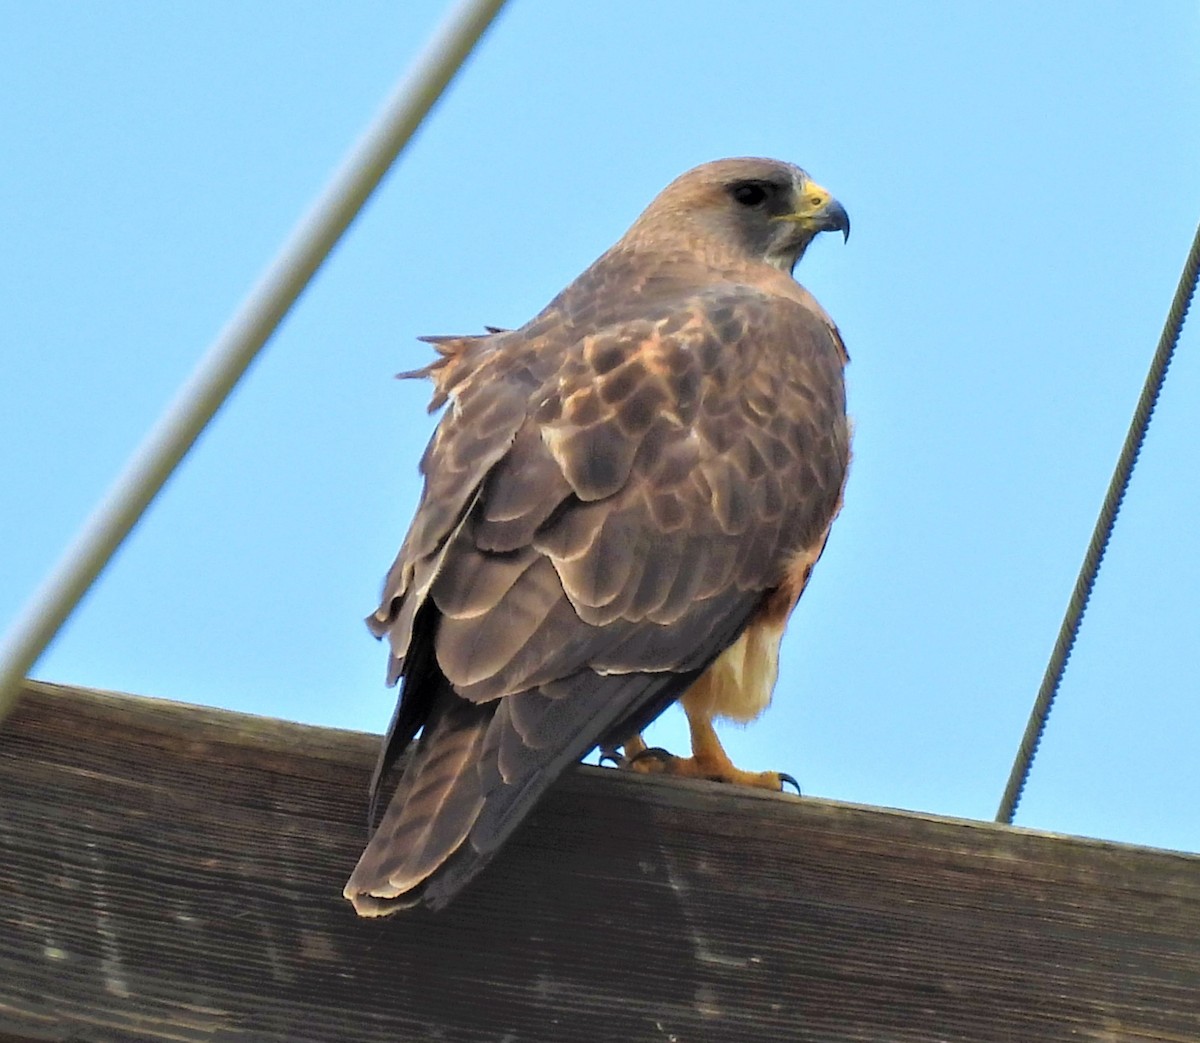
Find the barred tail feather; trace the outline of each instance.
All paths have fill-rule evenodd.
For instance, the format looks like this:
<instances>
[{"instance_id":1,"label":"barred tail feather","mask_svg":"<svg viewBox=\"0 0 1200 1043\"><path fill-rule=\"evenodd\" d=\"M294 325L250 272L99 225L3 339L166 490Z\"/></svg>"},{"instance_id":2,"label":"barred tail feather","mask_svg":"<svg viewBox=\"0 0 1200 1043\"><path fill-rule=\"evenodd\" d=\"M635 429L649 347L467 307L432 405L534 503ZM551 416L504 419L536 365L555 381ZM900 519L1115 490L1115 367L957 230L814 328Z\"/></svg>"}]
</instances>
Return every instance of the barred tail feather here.
<instances>
[{"instance_id":1,"label":"barred tail feather","mask_svg":"<svg viewBox=\"0 0 1200 1043\"><path fill-rule=\"evenodd\" d=\"M434 720L428 723L381 821L346 884L344 894L361 916L383 916L418 903L426 879L463 844L484 805L478 766L483 741L495 709L493 704L477 705L457 697L446 687Z\"/></svg>"}]
</instances>

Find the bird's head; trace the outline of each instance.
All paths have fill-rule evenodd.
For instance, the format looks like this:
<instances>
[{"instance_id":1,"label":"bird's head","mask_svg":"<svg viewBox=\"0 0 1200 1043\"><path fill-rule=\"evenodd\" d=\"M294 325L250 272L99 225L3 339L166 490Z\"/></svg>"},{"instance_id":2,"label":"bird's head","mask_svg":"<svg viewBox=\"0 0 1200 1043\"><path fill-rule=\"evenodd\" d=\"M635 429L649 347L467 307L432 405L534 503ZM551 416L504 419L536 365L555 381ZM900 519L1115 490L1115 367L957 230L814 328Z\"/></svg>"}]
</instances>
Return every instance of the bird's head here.
<instances>
[{"instance_id":1,"label":"bird's head","mask_svg":"<svg viewBox=\"0 0 1200 1043\"><path fill-rule=\"evenodd\" d=\"M713 161L686 172L661 191L630 231L639 237L667 226L694 239L707 239L757 261L762 261L790 273L812 240L823 231L841 231L847 240L851 223L843 206L798 166L770 159L741 158Z\"/></svg>"}]
</instances>

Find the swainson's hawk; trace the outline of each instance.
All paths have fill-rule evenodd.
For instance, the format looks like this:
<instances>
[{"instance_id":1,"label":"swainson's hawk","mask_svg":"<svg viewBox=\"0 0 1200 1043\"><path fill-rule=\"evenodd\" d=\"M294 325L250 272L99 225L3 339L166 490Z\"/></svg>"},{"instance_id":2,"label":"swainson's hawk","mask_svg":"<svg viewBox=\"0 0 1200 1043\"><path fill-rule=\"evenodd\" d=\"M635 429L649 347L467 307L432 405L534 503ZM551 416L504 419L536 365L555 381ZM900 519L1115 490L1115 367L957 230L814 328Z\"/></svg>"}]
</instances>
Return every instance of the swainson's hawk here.
<instances>
[{"instance_id":1,"label":"swainson's hawk","mask_svg":"<svg viewBox=\"0 0 1200 1043\"><path fill-rule=\"evenodd\" d=\"M385 812L344 890L361 916L383 915L419 902L441 906L482 868L561 771L597 746L641 750L639 731L679 698L691 724L693 758L640 761L638 766L779 789L779 774L742 772L731 766L713 730L713 716L754 719L770 702L783 627L820 555L840 503L850 453L843 375L846 353L833 321L790 274L816 233L850 228L843 207L796 166L764 159L728 159L697 167L670 183L614 246L522 328L479 336L429 338L442 356L415 374L434 380L433 409L450 404L421 462L424 494L369 625L391 648L389 682L403 685L372 783L372 800L402 753L417 740Z\"/></svg>"}]
</instances>

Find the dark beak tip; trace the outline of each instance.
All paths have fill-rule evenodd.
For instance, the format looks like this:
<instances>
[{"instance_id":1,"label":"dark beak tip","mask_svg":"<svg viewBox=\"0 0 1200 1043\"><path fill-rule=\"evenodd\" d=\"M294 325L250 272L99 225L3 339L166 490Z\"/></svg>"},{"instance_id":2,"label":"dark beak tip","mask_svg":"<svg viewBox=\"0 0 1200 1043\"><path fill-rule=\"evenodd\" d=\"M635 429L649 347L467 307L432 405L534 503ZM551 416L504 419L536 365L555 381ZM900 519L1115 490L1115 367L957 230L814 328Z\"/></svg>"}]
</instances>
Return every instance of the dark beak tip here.
<instances>
[{"instance_id":1,"label":"dark beak tip","mask_svg":"<svg viewBox=\"0 0 1200 1043\"><path fill-rule=\"evenodd\" d=\"M849 216L842 204L832 199L822 214L821 231L841 231L843 235L843 243L848 242L851 224Z\"/></svg>"},{"instance_id":2,"label":"dark beak tip","mask_svg":"<svg viewBox=\"0 0 1200 1043\"><path fill-rule=\"evenodd\" d=\"M835 227L843 232L843 243L847 242L849 238L851 224L849 216L844 207L839 202L836 206L835 221Z\"/></svg>"}]
</instances>

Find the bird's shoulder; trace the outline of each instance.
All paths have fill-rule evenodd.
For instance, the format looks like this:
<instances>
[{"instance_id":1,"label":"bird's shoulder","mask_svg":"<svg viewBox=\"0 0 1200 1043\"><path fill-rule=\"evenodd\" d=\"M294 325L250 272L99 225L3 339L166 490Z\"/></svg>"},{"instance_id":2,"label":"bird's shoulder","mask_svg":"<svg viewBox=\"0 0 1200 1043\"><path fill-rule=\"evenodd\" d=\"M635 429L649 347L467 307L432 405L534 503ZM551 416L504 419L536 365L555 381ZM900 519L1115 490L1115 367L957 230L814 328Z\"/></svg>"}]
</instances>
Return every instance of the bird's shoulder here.
<instances>
[{"instance_id":1,"label":"bird's shoulder","mask_svg":"<svg viewBox=\"0 0 1200 1043\"><path fill-rule=\"evenodd\" d=\"M841 367L848 359L836 325L806 289L772 268L762 272L694 272L599 262L590 268L523 327L481 335L425 337L440 354L431 364L401 376L431 377L435 386L431 411L452 400L460 406L520 394L537 406L541 418L549 421L560 407L575 421L596 411L588 394L567 402L573 394L593 385L607 402L623 398L622 390L652 374L662 377L668 402L678 402L686 413L697 375L743 373L756 367L822 362ZM649 407L656 394L644 389L627 407L631 412Z\"/></svg>"}]
</instances>

